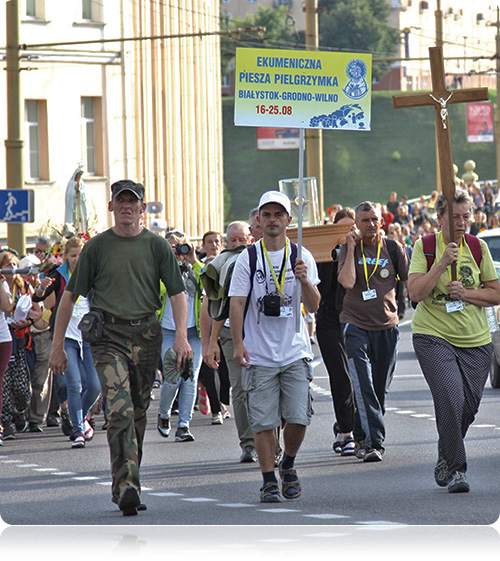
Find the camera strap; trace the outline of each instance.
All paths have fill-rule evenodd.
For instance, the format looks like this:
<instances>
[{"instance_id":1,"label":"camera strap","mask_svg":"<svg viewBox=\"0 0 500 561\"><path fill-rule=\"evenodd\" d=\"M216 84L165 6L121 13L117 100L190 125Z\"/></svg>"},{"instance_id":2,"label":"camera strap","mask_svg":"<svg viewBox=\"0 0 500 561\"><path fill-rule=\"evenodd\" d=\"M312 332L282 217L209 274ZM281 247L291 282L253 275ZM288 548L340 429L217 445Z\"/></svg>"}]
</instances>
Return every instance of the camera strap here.
<instances>
[{"instance_id":1,"label":"camera strap","mask_svg":"<svg viewBox=\"0 0 500 561\"><path fill-rule=\"evenodd\" d=\"M265 274L265 262L267 259L274 282L282 300L284 299L284 288L286 268L286 264L288 259L289 251L289 241L287 238L286 241L285 250L282 264L281 266L280 277L279 282L276 275L266 247L263 239L261 239L261 247L265 280L266 278L266 292L268 291L267 282L267 277Z\"/></svg>"}]
</instances>

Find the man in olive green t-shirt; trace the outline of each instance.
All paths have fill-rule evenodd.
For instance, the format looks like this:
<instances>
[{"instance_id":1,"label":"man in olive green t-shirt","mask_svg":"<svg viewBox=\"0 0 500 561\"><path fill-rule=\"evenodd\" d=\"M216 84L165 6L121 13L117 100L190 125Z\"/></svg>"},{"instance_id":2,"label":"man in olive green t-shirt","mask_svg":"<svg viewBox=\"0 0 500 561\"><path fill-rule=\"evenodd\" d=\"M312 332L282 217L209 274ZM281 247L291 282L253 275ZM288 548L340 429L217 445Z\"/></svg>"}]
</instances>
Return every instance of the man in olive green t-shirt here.
<instances>
[{"instance_id":1,"label":"man in olive green t-shirt","mask_svg":"<svg viewBox=\"0 0 500 561\"><path fill-rule=\"evenodd\" d=\"M161 353L161 328L154 312L160 308L160 279L166 285L172 306L177 335L172 349L177 353L179 371L186 357L192 357L192 350L187 339L187 307L185 289L173 251L165 239L143 228L139 218L145 210L143 186L130 180L121 180L111 185L112 197L107 209L114 214L114 227L93 238L85 245L58 307L49 366L55 374L62 374L67 366L67 356L64 350L65 332L79 296L89 296L92 308L100 309L104 314L103 336L96 342L91 344L93 359L103 389L109 426L107 433L111 456L112 488L112 501L117 503L124 515L133 515L147 507L141 502L139 471L150 395Z\"/></svg>"}]
</instances>

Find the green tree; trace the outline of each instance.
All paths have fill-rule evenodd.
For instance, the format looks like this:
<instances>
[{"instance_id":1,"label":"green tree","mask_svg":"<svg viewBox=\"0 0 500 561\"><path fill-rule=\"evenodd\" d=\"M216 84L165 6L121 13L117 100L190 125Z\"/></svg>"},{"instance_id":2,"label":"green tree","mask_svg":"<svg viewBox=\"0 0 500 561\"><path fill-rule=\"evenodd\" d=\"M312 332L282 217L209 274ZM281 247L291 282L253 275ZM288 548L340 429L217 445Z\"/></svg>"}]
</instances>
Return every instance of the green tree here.
<instances>
[{"instance_id":1,"label":"green tree","mask_svg":"<svg viewBox=\"0 0 500 561\"><path fill-rule=\"evenodd\" d=\"M400 41L400 32L388 25L388 18L391 10L385 0L319 0L320 14L319 20L320 44L322 48L328 47L335 50L351 52L367 52L382 58L396 55ZM373 66L373 78L378 79L389 69L390 63L379 63Z\"/></svg>"},{"instance_id":2,"label":"green tree","mask_svg":"<svg viewBox=\"0 0 500 561\"><path fill-rule=\"evenodd\" d=\"M229 69L230 64L235 54L237 46L248 47L277 48L292 49L296 47L298 38L293 22L288 13L288 7L280 6L275 9L258 6L256 14L248 13L245 17L231 19L221 6L221 30L234 32L229 36L222 35L221 40L221 53L222 75L226 75ZM250 30L259 27L265 28L265 32L260 33Z\"/></svg>"}]
</instances>

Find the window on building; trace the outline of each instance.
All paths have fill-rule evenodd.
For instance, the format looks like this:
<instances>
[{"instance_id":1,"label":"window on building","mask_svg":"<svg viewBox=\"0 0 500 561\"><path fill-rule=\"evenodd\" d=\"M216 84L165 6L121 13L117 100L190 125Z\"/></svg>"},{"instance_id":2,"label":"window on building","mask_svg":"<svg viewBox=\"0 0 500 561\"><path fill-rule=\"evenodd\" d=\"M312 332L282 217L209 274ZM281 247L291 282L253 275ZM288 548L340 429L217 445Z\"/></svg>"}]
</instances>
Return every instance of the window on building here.
<instances>
[{"instance_id":1,"label":"window on building","mask_svg":"<svg viewBox=\"0 0 500 561\"><path fill-rule=\"evenodd\" d=\"M88 22L95 22L99 23L102 22L102 10L103 2L99 0L82 0L81 9L81 17L83 21Z\"/></svg>"},{"instance_id":2,"label":"window on building","mask_svg":"<svg viewBox=\"0 0 500 561\"><path fill-rule=\"evenodd\" d=\"M49 179L48 166L48 141L47 118L47 106L45 100L25 100L25 137L27 157L26 160L26 174L28 179L36 180Z\"/></svg>"},{"instance_id":3,"label":"window on building","mask_svg":"<svg viewBox=\"0 0 500 561\"><path fill-rule=\"evenodd\" d=\"M82 134L82 158L85 163L86 170L88 174L103 175L103 165L102 124L101 98L93 97L81 97L81 104Z\"/></svg>"},{"instance_id":4,"label":"window on building","mask_svg":"<svg viewBox=\"0 0 500 561\"><path fill-rule=\"evenodd\" d=\"M34 19L45 19L45 11L44 0L26 0L25 9L25 14L27 18Z\"/></svg>"}]
</instances>

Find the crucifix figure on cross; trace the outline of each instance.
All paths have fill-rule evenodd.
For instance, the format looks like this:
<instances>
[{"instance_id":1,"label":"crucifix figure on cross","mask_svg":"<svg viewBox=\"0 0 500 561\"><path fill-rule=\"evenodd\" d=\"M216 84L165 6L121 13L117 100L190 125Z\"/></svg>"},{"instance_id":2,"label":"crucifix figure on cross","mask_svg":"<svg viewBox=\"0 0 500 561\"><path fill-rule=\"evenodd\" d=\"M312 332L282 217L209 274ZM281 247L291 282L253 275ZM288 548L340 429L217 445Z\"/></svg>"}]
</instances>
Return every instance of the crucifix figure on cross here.
<instances>
[{"instance_id":1,"label":"crucifix figure on cross","mask_svg":"<svg viewBox=\"0 0 500 561\"><path fill-rule=\"evenodd\" d=\"M399 108L435 105L436 127L437 163L442 192L447 201L448 213L452 212L455 187L449 120L448 104L464 102L484 101L489 99L488 88L475 88L450 91L446 88L443 55L441 47L430 47L429 51L431 71L432 93L423 93L400 95L393 96L393 108ZM450 240L455 239L453 221L449 219L449 226ZM456 281L456 263L452 267L452 278Z\"/></svg>"}]
</instances>

